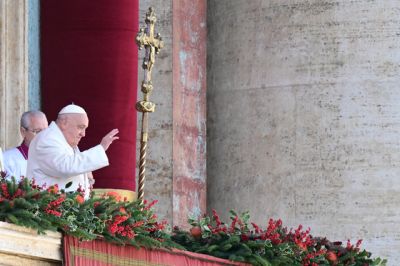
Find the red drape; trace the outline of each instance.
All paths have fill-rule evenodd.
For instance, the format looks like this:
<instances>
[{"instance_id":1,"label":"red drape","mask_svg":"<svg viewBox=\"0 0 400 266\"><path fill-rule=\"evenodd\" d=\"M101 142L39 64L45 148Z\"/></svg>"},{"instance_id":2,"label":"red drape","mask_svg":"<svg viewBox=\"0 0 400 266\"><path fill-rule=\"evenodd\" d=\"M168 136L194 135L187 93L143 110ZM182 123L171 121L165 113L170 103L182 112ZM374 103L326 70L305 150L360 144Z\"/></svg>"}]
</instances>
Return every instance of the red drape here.
<instances>
[{"instance_id":1,"label":"red drape","mask_svg":"<svg viewBox=\"0 0 400 266\"><path fill-rule=\"evenodd\" d=\"M165 250L157 249L149 250L144 248L138 249L132 246L123 246L111 244L101 240L87 241L81 242L76 238L69 236L63 237L64 255L64 265L69 266L75 265L96 266L126 265L159 266L229 266L250 266L250 264L231 261L214 257L207 255L178 250Z\"/></svg>"},{"instance_id":2,"label":"red drape","mask_svg":"<svg viewBox=\"0 0 400 266\"><path fill-rule=\"evenodd\" d=\"M84 150L98 144L104 135L114 128L119 128L119 141L114 142L107 152L110 162L110 166L94 172L96 182L94 187L135 190L135 154L137 115L135 108L137 97L137 47L135 43L135 38L138 31L138 0L41 0L41 72L42 106L50 121L55 119L59 110L64 106L72 102L85 108L89 117L89 127L80 145L80 149Z\"/></svg>"}]
</instances>

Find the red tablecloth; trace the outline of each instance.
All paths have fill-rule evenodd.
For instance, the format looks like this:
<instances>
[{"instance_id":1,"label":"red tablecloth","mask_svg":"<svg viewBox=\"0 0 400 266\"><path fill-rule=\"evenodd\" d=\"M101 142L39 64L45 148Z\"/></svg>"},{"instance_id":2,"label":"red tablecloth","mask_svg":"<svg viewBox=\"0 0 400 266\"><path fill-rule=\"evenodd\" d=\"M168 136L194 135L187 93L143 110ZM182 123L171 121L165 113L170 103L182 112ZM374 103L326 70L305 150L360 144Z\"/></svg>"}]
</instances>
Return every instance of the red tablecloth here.
<instances>
[{"instance_id":1,"label":"red tablecloth","mask_svg":"<svg viewBox=\"0 0 400 266\"><path fill-rule=\"evenodd\" d=\"M250 264L239 263L217 258L211 256L173 249L172 251L157 249L151 250L143 248L139 249L132 246L120 246L108 243L100 240L80 242L77 238L66 236L64 238L64 257L66 266L89 266L93 265L98 266L122 265L127 266L192 266L213 266L230 265L247 266Z\"/></svg>"}]
</instances>

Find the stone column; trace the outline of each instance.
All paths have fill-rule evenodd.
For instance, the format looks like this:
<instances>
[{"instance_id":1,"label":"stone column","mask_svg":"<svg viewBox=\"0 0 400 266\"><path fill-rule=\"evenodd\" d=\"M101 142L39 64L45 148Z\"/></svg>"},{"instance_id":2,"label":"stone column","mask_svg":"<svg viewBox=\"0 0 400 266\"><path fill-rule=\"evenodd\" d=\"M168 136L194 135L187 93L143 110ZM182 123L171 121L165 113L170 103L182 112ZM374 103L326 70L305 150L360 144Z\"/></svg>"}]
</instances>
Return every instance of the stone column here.
<instances>
[{"instance_id":1,"label":"stone column","mask_svg":"<svg viewBox=\"0 0 400 266\"><path fill-rule=\"evenodd\" d=\"M156 105L156 111L150 115L149 126L149 137L146 173L145 198L159 200L156 208L161 217L166 218L174 225L187 226L187 219L189 214L198 215L206 212L206 75L206 1L181 0L168 2L144 0L140 2L140 19L143 20L144 14L150 6L154 7L157 14L156 32L161 33L165 46L157 57L153 73L153 82L154 90L150 98ZM139 53L139 64L141 64L143 54ZM139 68L139 78L143 74Z\"/></svg>"},{"instance_id":2,"label":"stone column","mask_svg":"<svg viewBox=\"0 0 400 266\"><path fill-rule=\"evenodd\" d=\"M173 2L173 225L186 225L189 214L199 218L206 210L206 32L206 1L178 0Z\"/></svg>"},{"instance_id":3,"label":"stone column","mask_svg":"<svg viewBox=\"0 0 400 266\"><path fill-rule=\"evenodd\" d=\"M21 140L19 133L19 119L22 113L27 109L28 103L28 96L27 75L28 71L27 40L27 0L0 0L0 146L3 148L9 148L18 144Z\"/></svg>"},{"instance_id":4,"label":"stone column","mask_svg":"<svg viewBox=\"0 0 400 266\"><path fill-rule=\"evenodd\" d=\"M224 213L232 207L240 211L249 210L255 221L265 226L269 217L281 218L289 228L301 224L312 229L311 234L326 236L333 240L364 239L364 247L372 251L375 256L387 257L392 265L400 265L400 240L398 231L400 195L400 95L399 91L400 77L400 1L297 1L281 0L267 1L211 0L208 4L208 67L207 71L208 101L208 206Z\"/></svg>"}]
</instances>

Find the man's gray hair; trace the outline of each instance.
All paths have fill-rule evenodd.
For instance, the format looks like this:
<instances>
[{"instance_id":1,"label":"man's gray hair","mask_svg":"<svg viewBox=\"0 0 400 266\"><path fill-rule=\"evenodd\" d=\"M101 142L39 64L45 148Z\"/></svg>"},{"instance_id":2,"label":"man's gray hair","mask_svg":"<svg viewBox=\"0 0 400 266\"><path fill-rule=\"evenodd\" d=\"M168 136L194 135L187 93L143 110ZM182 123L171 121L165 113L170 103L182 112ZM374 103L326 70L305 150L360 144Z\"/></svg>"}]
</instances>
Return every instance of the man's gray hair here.
<instances>
[{"instance_id":1,"label":"man's gray hair","mask_svg":"<svg viewBox=\"0 0 400 266\"><path fill-rule=\"evenodd\" d=\"M21 117L20 124L20 126L26 129L29 128L30 124L30 118L34 116L44 116L45 118L45 114L43 112L36 110L32 110L30 111L24 112Z\"/></svg>"}]
</instances>

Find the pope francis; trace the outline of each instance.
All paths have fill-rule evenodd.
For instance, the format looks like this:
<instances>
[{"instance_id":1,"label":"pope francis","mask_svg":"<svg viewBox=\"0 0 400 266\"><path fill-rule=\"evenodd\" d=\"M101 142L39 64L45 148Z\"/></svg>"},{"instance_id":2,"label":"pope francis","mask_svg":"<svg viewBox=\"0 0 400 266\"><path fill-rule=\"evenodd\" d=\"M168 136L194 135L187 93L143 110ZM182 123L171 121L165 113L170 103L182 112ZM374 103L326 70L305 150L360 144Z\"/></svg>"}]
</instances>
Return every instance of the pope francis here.
<instances>
[{"instance_id":1,"label":"pope francis","mask_svg":"<svg viewBox=\"0 0 400 266\"><path fill-rule=\"evenodd\" d=\"M56 121L51 122L50 126L46 129L40 132L32 141L30 145L27 167L27 178L35 178L37 184L42 185L51 186L57 184L60 189L65 189L65 191L75 191L80 187L85 190L85 198L89 197L92 181L91 171L96 170L109 165L108 159L106 151L113 141L118 139L118 129L113 129L101 140L100 144L80 153L78 146L81 138L85 136L85 132L88 125L88 117L84 109L76 105L72 104L63 108L59 113ZM66 188L66 185L72 182L72 185Z\"/></svg>"}]
</instances>

